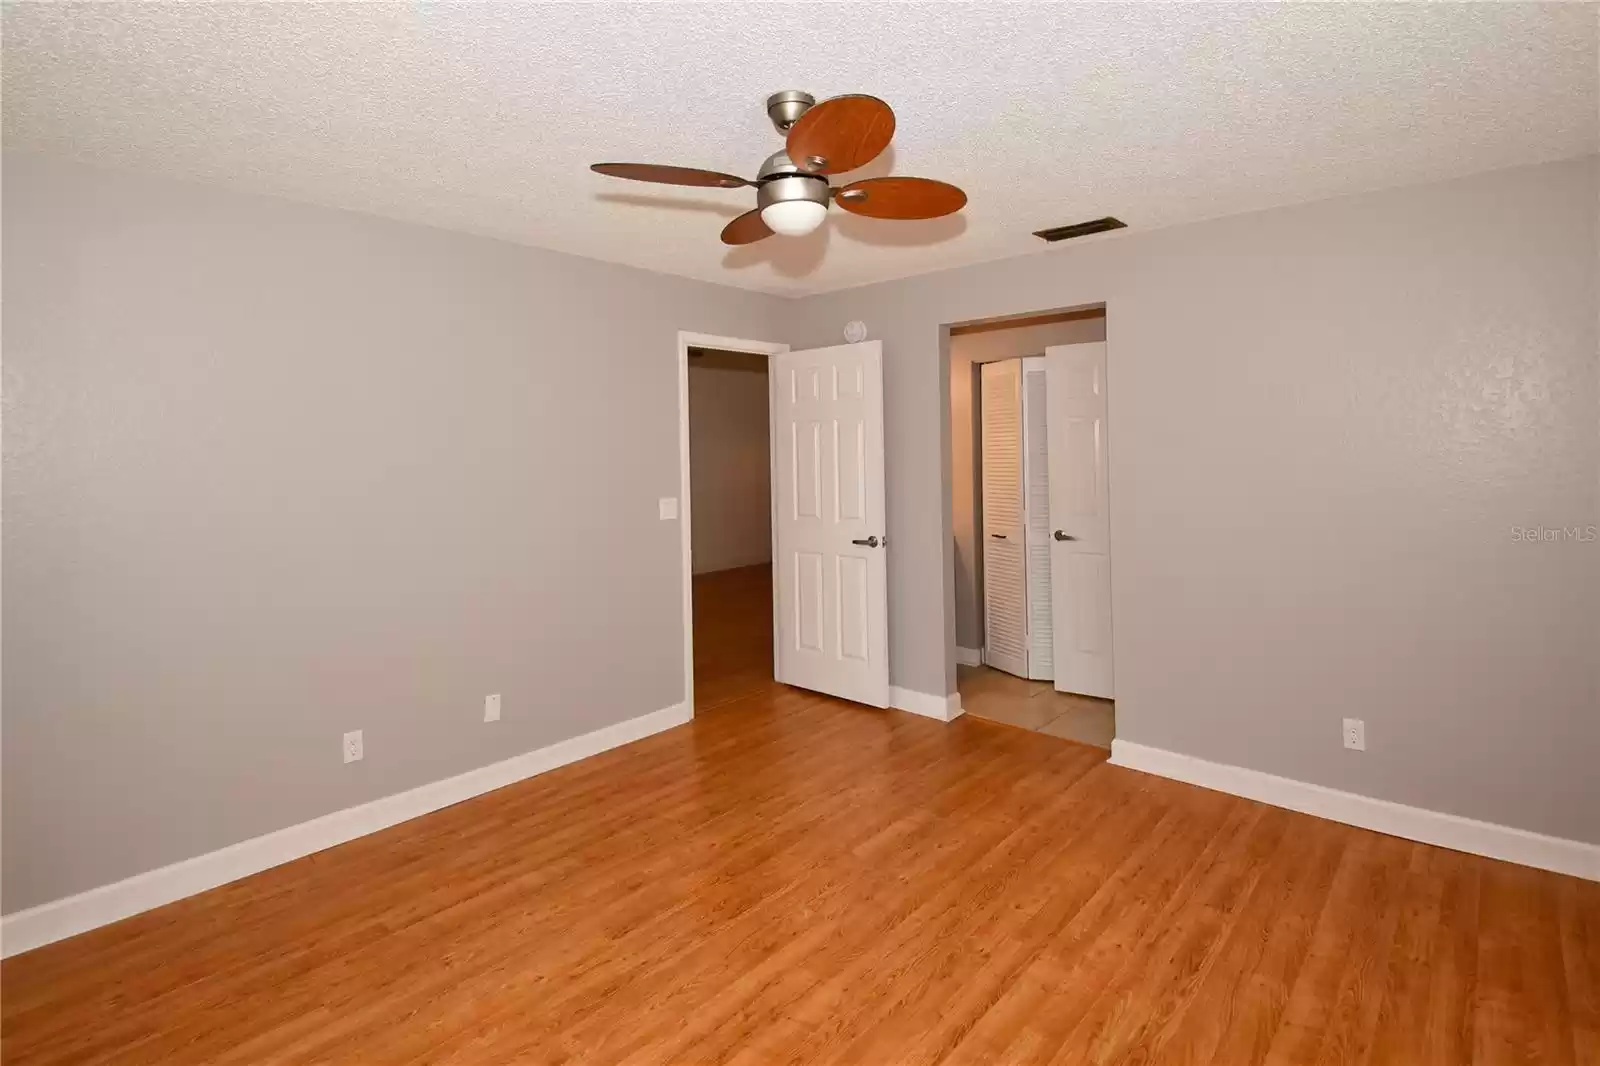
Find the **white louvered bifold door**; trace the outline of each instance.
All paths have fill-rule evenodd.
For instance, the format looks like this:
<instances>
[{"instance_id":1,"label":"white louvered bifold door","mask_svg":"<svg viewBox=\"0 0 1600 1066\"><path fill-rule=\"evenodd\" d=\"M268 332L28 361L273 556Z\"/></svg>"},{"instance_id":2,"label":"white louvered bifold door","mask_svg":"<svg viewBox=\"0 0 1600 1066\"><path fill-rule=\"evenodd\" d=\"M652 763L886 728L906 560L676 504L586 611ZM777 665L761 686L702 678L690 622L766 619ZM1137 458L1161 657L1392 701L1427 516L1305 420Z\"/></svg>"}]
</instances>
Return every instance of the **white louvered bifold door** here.
<instances>
[{"instance_id":1,"label":"white louvered bifold door","mask_svg":"<svg viewBox=\"0 0 1600 1066\"><path fill-rule=\"evenodd\" d=\"M1021 360L1008 360L981 365L981 444L983 565L985 637L984 660L987 664L1019 676L1028 676L1028 642L1022 442Z\"/></svg>"},{"instance_id":2,"label":"white louvered bifold door","mask_svg":"<svg viewBox=\"0 0 1600 1066\"><path fill-rule=\"evenodd\" d=\"M881 341L868 342L774 355L771 360L772 422L776 453L775 512L776 680L882 708L889 703L882 370Z\"/></svg>"},{"instance_id":3,"label":"white louvered bifold door","mask_svg":"<svg viewBox=\"0 0 1600 1066\"><path fill-rule=\"evenodd\" d=\"M1051 532L1049 503L1048 416L1045 361L1042 356L1022 359L1022 447L1025 523L1027 616L1029 641L1026 677L1039 680L1053 680L1053 643L1051 569Z\"/></svg>"}]
</instances>

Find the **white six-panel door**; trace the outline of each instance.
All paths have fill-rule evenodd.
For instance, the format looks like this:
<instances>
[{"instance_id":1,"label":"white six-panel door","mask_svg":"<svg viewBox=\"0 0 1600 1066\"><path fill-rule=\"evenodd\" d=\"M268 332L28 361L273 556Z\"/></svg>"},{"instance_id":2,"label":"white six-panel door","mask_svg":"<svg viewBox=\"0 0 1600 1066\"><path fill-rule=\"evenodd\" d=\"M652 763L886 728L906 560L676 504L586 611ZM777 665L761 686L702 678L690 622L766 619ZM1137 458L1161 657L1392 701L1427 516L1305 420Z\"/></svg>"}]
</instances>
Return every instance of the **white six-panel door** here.
<instances>
[{"instance_id":1,"label":"white six-panel door","mask_svg":"<svg viewBox=\"0 0 1600 1066\"><path fill-rule=\"evenodd\" d=\"M1060 691L1113 699L1108 488L1106 345L1101 342L1048 347L1046 353L1049 442L1049 490L1053 545L1052 567L1055 688Z\"/></svg>"},{"instance_id":2,"label":"white six-panel door","mask_svg":"<svg viewBox=\"0 0 1600 1066\"><path fill-rule=\"evenodd\" d=\"M774 495L776 680L882 708L889 703L881 341L868 342L774 355L771 361L772 418L776 476Z\"/></svg>"}]
</instances>

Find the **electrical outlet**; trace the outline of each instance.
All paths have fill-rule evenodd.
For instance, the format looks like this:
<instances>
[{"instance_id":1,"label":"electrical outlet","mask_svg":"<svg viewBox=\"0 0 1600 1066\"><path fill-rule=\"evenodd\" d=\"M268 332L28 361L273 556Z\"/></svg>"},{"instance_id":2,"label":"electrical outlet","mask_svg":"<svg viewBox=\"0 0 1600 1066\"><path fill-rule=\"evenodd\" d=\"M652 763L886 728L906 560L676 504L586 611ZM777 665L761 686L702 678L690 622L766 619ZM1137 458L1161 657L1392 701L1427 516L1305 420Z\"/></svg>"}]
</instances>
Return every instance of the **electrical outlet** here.
<instances>
[{"instance_id":1,"label":"electrical outlet","mask_svg":"<svg viewBox=\"0 0 1600 1066\"><path fill-rule=\"evenodd\" d=\"M485 697L484 706L484 722L490 722L499 721L501 717L501 694L493 694Z\"/></svg>"},{"instance_id":2,"label":"electrical outlet","mask_svg":"<svg viewBox=\"0 0 1600 1066\"><path fill-rule=\"evenodd\" d=\"M1344 718L1343 723L1343 742L1345 748L1360 751L1366 750L1364 732L1364 720L1352 718Z\"/></svg>"},{"instance_id":3,"label":"electrical outlet","mask_svg":"<svg viewBox=\"0 0 1600 1066\"><path fill-rule=\"evenodd\" d=\"M363 735L361 729L343 734L343 760L346 764L362 760L363 756Z\"/></svg>"}]
</instances>

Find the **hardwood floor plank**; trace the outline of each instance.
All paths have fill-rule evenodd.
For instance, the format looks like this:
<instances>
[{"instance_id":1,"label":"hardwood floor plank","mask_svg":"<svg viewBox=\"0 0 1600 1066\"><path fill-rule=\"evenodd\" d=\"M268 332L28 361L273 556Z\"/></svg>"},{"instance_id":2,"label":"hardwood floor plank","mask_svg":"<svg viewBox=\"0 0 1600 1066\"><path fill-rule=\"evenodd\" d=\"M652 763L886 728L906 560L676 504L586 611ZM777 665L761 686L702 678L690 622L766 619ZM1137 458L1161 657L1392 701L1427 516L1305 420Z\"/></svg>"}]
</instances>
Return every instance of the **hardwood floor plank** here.
<instances>
[{"instance_id":1,"label":"hardwood floor plank","mask_svg":"<svg viewBox=\"0 0 1600 1066\"><path fill-rule=\"evenodd\" d=\"M1496 862L1484 868L1479 905L1480 962L1474 1006L1474 1061L1486 1063L1533 1063L1568 1066L1575 1062L1573 1023L1568 1003L1557 896L1552 874Z\"/></svg>"},{"instance_id":2,"label":"hardwood floor plank","mask_svg":"<svg viewBox=\"0 0 1600 1066\"><path fill-rule=\"evenodd\" d=\"M1313 1061L1319 1066L1365 1062L1370 1050L1385 992L1384 981L1400 920L1409 859L1417 845L1395 838L1381 837L1375 842L1374 855L1378 860L1378 867L1366 871L1361 921L1367 923L1366 935L1355 937L1344 960L1345 965L1333 993L1319 1052Z\"/></svg>"},{"instance_id":3,"label":"hardwood floor plank","mask_svg":"<svg viewBox=\"0 0 1600 1066\"><path fill-rule=\"evenodd\" d=\"M835 929L836 943L846 949L843 971L832 975L834 984L817 993L815 986L831 975L820 975L807 1002L812 1002L855 973L858 967L882 958L888 946L929 913L936 915L951 907L952 897L950 886L960 881L954 874L984 861L985 857L1005 846L1016 831L1013 816L994 817L993 806L979 804L979 792L964 801L951 804L968 815L960 821L962 835L980 842L971 853L963 852L949 874L924 879L932 894L906 894L897 877L882 883L895 890L895 895L880 901L875 893L879 883L865 868L855 872L838 886L851 904ZM830 1008L807 1020L815 1034L830 1032L830 1027L844 1024L845 1014L831 1001ZM1001 799L1026 790L1027 777L1009 788L998 778L984 791ZM1100 761L1081 751L1064 750L1058 754L1084 769ZM935 820L925 823L925 830L949 837L949 829ZM1001 731L989 731L988 736L1009 746L1016 741ZM804 1018L807 1005L798 1003L794 1013ZM1062 775L1063 786L1071 782L1073 774ZM982 733L983 726L962 726Z\"/></svg>"},{"instance_id":4,"label":"hardwood floor plank","mask_svg":"<svg viewBox=\"0 0 1600 1066\"><path fill-rule=\"evenodd\" d=\"M1600 1065L1600 885L1563 878L1557 888L1565 982L1572 1015L1575 1060L1582 1066Z\"/></svg>"},{"instance_id":5,"label":"hardwood floor plank","mask_svg":"<svg viewBox=\"0 0 1600 1066\"><path fill-rule=\"evenodd\" d=\"M1144 836L1128 841L1092 886L1090 895L1065 924L1044 940L1032 962L1021 971L1011 991L983 1016L947 1058L950 1062L975 1063L1011 1060L1023 1043L1038 1049L1046 1062L1095 1003L1092 993L1106 986L1133 956L1143 931L1152 930L1171 901L1186 898L1227 852L1256 829L1263 810L1217 793L1197 794L1196 803L1165 806L1161 820Z\"/></svg>"},{"instance_id":6,"label":"hardwood floor plank","mask_svg":"<svg viewBox=\"0 0 1600 1066\"><path fill-rule=\"evenodd\" d=\"M1192 882L1192 892L1175 892L1129 950L1114 955L1115 967L1093 1003L1054 1054L1053 1063L1115 1062L1128 1045L1139 1041L1146 1026L1159 1026L1191 993L1262 877L1303 859L1299 852L1301 839L1286 836L1293 818L1285 812L1274 809L1261 812L1250 833L1214 853L1209 864L1198 867L1204 874ZM1131 1003L1161 1003L1162 1009L1129 1011Z\"/></svg>"},{"instance_id":7,"label":"hardwood floor plank","mask_svg":"<svg viewBox=\"0 0 1600 1066\"><path fill-rule=\"evenodd\" d=\"M1315 923L1350 838L1346 828L1326 822L1297 835L1290 845L1279 849L1236 920L1219 931L1220 946L1213 961L1190 982L1193 990L1164 997L1164 1009L1149 1012L1138 1038L1129 1040L1120 1060L1125 1062L1206 1063L1260 1062L1265 1056L1287 1006L1289 990L1310 949Z\"/></svg>"},{"instance_id":8,"label":"hardwood floor plank","mask_svg":"<svg viewBox=\"0 0 1600 1066\"><path fill-rule=\"evenodd\" d=\"M1396 1066L1444 1066L1471 1061L1471 1030L1460 1023L1471 1014L1465 1009L1472 997L1476 971L1478 871L1469 856L1420 846L1413 850L1397 933L1368 1062Z\"/></svg>"},{"instance_id":9,"label":"hardwood floor plank","mask_svg":"<svg viewBox=\"0 0 1600 1066\"><path fill-rule=\"evenodd\" d=\"M1364 961L1381 948L1382 922L1411 845L1407 842L1357 830L1352 831L1318 918L1309 951L1290 991L1283 1018L1263 1061L1270 1066L1299 1066L1318 1061L1325 1043L1338 1043L1342 1012L1350 1014L1349 987L1362 979Z\"/></svg>"},{"instance_id":10,"label":"hardwood floor plank","mask_svg":"<svg viewBox=\"0 0 1600 1066\"><path fill-rule=\"evenodd\" d=\"M1097 843L1109 859L1121 852L1129 835L1148 828L1155 823L1155 811L1124 807L1109 791L1092 801L1075 790L1056 792L1057 801L1025 818L1006 820L1010 831L981 861L978 878L945 889L935 900L878 937L863 941L868 947L851 966L817 988L793 1012L805 1033L780 1061L802 1062L841 1057L847 1061L937 1062L959 1038L948 1009L953 999L969 999L978 1010L1026 958L1024 930L1054 904L1059 916L1042 920L1053 924L1074 898L1070 882ZM1076 863L1053 851L1068 841L1083 842L1069 851ZM1041 892L1040 875L1057 890ZM1063 831L1060 822L1074 818L1073 829Z\"/></svg>"},{"instance_id":11,"label":"hardwood floor plank","mask_svg":"<svg viewBox=\"0 0 1600 1066\"><path fill-rule=\"evenodd\" d=\"M686 883L664 886L686 900L691 887L697 890L694 898L701 907L711 904L721 906L726 902L713 895L719 887L738 892L764 885L786 885L786 881L770 878L757 879L745 876L747 865L753 862L751 846L784 855L783 839L762 834L750 847L737 838L730 845L708 849L704 859L717 858L711 870L689 864L697 883L692 886ZM582 980L570 982L563 996L551 1005L560 1008L567 999L581 999L586 996L605 993L612 972L604 966L594 970L595 956L589 955L576 958L561 956L552 962L553 967L583 974ZM603 928L604 938L583 937L587 930L583 924L573 927L563 924L562 928L549 929L549 935L572 934L557 943L571 942L593 948L613 944L621 931L614 926ZM687 849L697 849L700 842L691 838L677 847L662 849L669 864L679 862ZM814 822L801 816L818 812L796 811L793 835L814 827ZM463 995L462 1009L472 1015L483 1017L482 1004ZM853 805L852 792L834 792L833 804L841 808ZM437 994L429 997L429 1009L437 1011L450 999ZM523 958L518 963L523 970L541 966L544 960ZM652 963L653 958L624 956L636 967ZM671 946L673 939L657 935L656 942L663 946ZM536 981L544 976L536 970L524 978ZM835 767L835 773L848 774L850 766L847 762L843 767ZM521 938L543 940L542 936L531 931ZM666 914L663 923L669 925L673 915ZM765 812L758 807L754 813L760 818ZM833 839L822 835L819 839Z\"/></svg>"}]
</instances>

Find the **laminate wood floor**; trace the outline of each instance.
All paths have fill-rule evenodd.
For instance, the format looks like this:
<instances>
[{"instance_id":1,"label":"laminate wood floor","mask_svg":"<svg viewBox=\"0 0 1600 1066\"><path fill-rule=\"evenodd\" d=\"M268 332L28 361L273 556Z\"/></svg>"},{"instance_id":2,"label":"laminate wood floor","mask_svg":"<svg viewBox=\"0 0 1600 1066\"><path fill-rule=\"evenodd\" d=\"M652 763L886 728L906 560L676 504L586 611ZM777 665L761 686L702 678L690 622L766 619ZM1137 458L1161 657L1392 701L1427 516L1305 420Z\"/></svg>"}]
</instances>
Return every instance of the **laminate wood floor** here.
<instances>
[{"instance_id":1,"label":"laminate wood floor","mask_svg":"<svg viewBox=\"0 0 1600 1066\"><path fill-rule=\"evenodd\" d=\"M760 692L772 692L778 689L773 680L774 668L772 580L771 565L763 564L694 575L693 583L694 659L695 703L697 712Z\"/></svg>"},{"instance_id":2,"label":"laminate wood floor","mask_svg":"<svg viewBox=\"0 0 1600 1066\"><path fill-rule=\"evenodd\" d=\"M10 959L0 969L5 1063L685 1064L858 1063L1574 1064L1600 1063L1600 885L1390 838L1108 765L1101 749L970 718L948 723L874 710L774 685L768 681L700 710L693 723L133 919Z\"/></svg>"}]
</instances>

